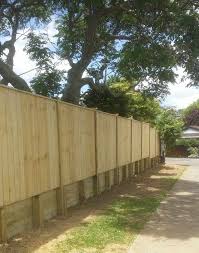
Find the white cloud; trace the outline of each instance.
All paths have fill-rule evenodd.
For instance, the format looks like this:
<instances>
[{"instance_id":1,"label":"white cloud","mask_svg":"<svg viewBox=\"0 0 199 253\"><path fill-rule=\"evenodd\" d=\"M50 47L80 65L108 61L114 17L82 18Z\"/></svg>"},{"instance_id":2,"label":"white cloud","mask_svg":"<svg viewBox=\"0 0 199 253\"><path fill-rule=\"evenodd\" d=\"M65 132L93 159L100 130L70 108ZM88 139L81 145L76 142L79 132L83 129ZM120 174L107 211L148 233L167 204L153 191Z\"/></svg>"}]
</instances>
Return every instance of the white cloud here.
<instances>
[{"instance_id":1,"label":"white cloud","mask_svg":"<svg viewBox=\"0 0 199 253\"><path fill-rule=\"evenodd\" d=\"M163 105L168 106L173 106L177 108L177 109L181 109L185 108L192 103L198 99L199 99L199 89L193 88L187 88L185 83L178 84L178 83L174 85L169 85L170 92L171 94L166 97L165 101L162 102Z\"/></svg>"},{"instance_id":2,"label":"white cloud","mask_svg":"<svg viewBox=\"0 0 199 253\"><path fill-rule=\"evenodd\" d=\"M20 37L17 41L15 45L16 49L16 51L14 59L14 71L27 81L29 83L31 79L35 76L38 70L34 70L36 67L36 63L30 59L26 52L25 53L24 48L26 44L26 39L23 38L25 37ZM55 35L56 34L55 23L56 22L52 21L45 27L36 30L36 34L43 33L47 33L49 38L51 42L55 42L54 34ZM70 67L68 61L64 60L60 60L55 56L53 61L57 63L56 64L57 69L67 71ZM50 43L50 41L48 47L52 47ZM22 73L27 73L25 74Z\"/></svg>"},{"instance_id":3,"label":"white cloud","mask_svg":"<svg viewBox=\"0 0 199 253\"><path fill-rule=\"evenodd\" d=\"M186 87L189 82L189 80L188 79L182 82L181 79L183 75L183 70L184 69L180 68L176 71L179 75L176 84L170 84L169 87L170 95L168 95L164 101L162 103L163 105L168 106L172 106L178 108L176 109L181 109L185 108L192 103L198 99L199 99L199 88L190 87Z\"/></svg>"},{"instance_id":4,"label":"white cloud","mask_svg":"<svg viewBox=\"0 0 199 253\"><path fill-rule=\"evenodd\" d=\"M162 105L167 106L173 106L179 109L187 107L190 104L198 99L199 99L199 89L193 88L187 88L186 85L188 81L181 82L181 78L183 74L183 70L184 69L180 68L176 71L179 75L179 77L176 84L171 84L169 85L170 95L169 94L163 102L162 100ZM14 60L14 70L15 70L17 74L21 74L30 70L34 69L36 66L35 62L29 59L29 58L25 51L23 51L23 50L25 46L26 42L22 37L17 41L16 46L16 54ZM38 32L47 32L51 41L55 41L54 37L53 37L56 33L55 25L53 21L47 26L48 27L38 29ZM68 62L66 61L58 61L58 57L55 57L55 62L58 62L57 67L58 69L67 71L70 67ZM28 82L36 75L37 69L21 76ZM87 76L87 73L85 72L83 77Z\"/></svg>"},{"instance_id":5,"label":"white cloud","mask_svg":"<svg viewBox=\"0 0 199 253\"><path fill-rule=\"evenodd\" d=\"M31 70L35 68L36 66L36 64L31 60L29 58L25 51L23 51L24 47L25 47L26 41L21 38L21 39L18 40L16 44L16 53L14 59L14 70L17 74L21 74ZM24 78L28 83L36 73L36 70L35 70L23 75L22 74L22 78Z\"/></svg>"}]
</instances>

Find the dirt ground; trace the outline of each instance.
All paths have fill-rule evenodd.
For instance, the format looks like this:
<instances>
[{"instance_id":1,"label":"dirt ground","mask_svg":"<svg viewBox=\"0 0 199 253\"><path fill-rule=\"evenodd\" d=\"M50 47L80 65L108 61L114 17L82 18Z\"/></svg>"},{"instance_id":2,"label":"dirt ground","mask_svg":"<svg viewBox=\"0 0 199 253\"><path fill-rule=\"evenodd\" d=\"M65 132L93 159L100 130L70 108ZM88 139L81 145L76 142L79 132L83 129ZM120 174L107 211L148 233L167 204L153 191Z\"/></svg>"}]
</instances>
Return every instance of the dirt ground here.
<instances>
[{"instance_id":1,"label":"dirt ground","mask_svg":"<svg viewBox=\"0 0 199 253\"><path fill-rule=\"evenodd\" d=\"M56 244L64 239L66 233L69 233L71 229L90 219L94 219L98 215L105 210L107 206L117 199L124 195L127 196L154 195L161 191L164 187L164 178L179 176L183 171L185 167L172 165L172 167L164 166L160 168L149 170L144 174L132 179L130 182L125 182L118 186L114 186L111 191L105 192L99 196L91 199L74 209L69 212L69 217L65 218L61 217L57 217L51 220L44 224L44 227L38 230L26 233L16 237L11 240L6 244L0 246L0 252L5 253L56 253L55 248L54 248ZM111 251L115 251L111 246ZM122 247L120 251L124 250ZM116 246L119 248L119 245Z\"/></svg>"}]
</instances>

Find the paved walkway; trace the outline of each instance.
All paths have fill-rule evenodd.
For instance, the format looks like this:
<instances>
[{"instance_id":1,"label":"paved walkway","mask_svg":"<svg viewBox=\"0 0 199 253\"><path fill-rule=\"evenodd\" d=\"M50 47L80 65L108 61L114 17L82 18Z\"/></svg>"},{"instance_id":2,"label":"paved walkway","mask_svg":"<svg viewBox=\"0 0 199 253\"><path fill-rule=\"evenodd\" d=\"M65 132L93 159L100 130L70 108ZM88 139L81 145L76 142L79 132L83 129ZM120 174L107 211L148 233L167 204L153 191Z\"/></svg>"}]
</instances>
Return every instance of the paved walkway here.
<instances>
[{"instance_id":1,"label":"paved walkway","mask_svg":"<svg viewBox=\"0 0 199 253\"><path fill-rule=\"evenodd\" d=\"M147 224L141 233L137 238L130 249L128 253L199 253L199 159L167 159L167 164L180 164L189 165L188 169L184 173L179 181L175 185L168 197L160 206L158 210Z\"/></svg>"}]
</instances>

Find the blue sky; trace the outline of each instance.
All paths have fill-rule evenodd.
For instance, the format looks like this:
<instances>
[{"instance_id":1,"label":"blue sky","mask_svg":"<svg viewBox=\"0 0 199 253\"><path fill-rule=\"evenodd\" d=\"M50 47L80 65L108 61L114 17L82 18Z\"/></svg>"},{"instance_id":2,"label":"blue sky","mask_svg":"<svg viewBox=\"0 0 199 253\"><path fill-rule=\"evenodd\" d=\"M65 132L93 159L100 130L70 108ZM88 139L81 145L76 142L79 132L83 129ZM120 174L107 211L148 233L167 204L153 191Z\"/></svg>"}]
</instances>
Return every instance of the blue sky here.
<instances>
[{"instance_id":1,"label":"blue sky","mask_svg":"<svg viewBox=\"0 0 199 253\"><path fill-rule=\"evenodd\" d=\"M194 88L187 88L186 85L188 81L181 82L180 78L182 75L182 69L180 69L176 71L178 72L180 77L177 80L176 84L171 84L169 85L170 95L167 96L163 102L162 100L162 105L167 106L173 106L177 108L177 109L181 109L186 107L190 104L198 99L199 99L199 87L198 89ZM19 74L20 74L35 68L35 63L29 59L25 52L23 50L24 47L26 42L23 38L21 38L17 41L16 46L16 55L14 61L14 69L18 75ZM49 37L53 37L55 33L54 25L52 21L45 30L45 32L48 32ZM36 73L36 71L33 71L21 76L25 79L25 80L29 82ZM70 68L68 63L66 61L61 63L60 63L58 67L60 69L68 70Z\"/></svg>"}]
</instances>

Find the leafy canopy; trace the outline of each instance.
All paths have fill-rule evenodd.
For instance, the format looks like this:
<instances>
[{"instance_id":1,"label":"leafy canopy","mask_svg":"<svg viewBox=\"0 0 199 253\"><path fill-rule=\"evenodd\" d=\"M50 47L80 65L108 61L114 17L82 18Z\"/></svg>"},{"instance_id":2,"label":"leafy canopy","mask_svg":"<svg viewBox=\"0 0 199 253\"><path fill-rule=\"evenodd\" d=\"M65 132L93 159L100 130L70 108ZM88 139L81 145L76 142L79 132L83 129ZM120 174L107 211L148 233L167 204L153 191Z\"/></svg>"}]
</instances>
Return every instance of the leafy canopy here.
<instances>
[{"instance_id":1,"label":"leafy canopy","mask_svg":"<svg viewBox=\"0 0 199 253\"><path fill-rule=\"evenodd\" d=\"M190 80L189 85L198 86L199 76L199 20L198 1L192 0L136 0L132 1L128 0L68 0L43 0L39 1L27 0L3 0L0 9L0 29L2 40L0 46L0 75L4 78L5 82L22 89L28 89L28 84L14 73L13 69L14 47L16 40L16 35L20 29L25 28L31 23L34 27L38 20L43 24L51 18L55 23L56 36L53 43L49 43L49 36L39 35L33 31L28 35L27 52L31 58L37 62L38 70L37 76L32 81L32 87L38 92L52 96L53 92L57 93L60 87L54 90L54 85L47 85L47 81L61 80L62 90L62 99L75 103L79 103L81 88L85 85L89 85L91 89L106 82L105 74L109 75L113 72L130 82L133 89L140 91L146 95L157 97L163 96L168 93L168 82L175 82L175 67L181 66ZM57 59L70 64L70 68L67 72L67 79L60 80L62 75L52 59ZM42 83L45 79L45 89L42 88ZM7 38L9 34L7 43L3 43Z\"/></svg>"},{"instance_id":2,"label":"leafy canopy","mask_svg":"<svg viewBox=\"0 0 199 253\"><path fill-rule=\"evenodd\" d=\"M176 111L174 109L170 108L165 108L167 109L162 109L161 113L158 116L156 121L156 125L160 132L161 137L164 141L166 145L168 148L174 146L176 142L177 138L179 138L181 134L183 126L183 122Z\"/></svg>"},{"instance_id":3,"label":"leafy canopy","mask_svg":"<svg viewBox=\"0 0 199 253\"><path fill-rule=\"evenodd\" d=\"M129 80L134 79L139 80L140 88L144 90L148 93L149 91L153 94L161 95L161 93L167 93L167 86L168 82L173 82L175 79L174 67L178 66L182 66L191 80L190 85L198 86L199 77L197 69L199 69L199 63L198 59L199 53L199 19L198 4L194 1L161 1L163 0L149 1L141 0L139 1L135 1L136 10L134 11L132 16L127 18L127 24L131 19L132 25L130 30L134 32L132 39L126 43L122 49L118 68L122 75L126 77Z\"/></svg>"},{"instance_id":4,"label":"leafy canopy","mask_svg":"<svg viewBox=\"0 0 199 253\"><path fill-rule=\"evenodd\" d=\"M180 146L191 147L199 147L199 140L197 139L178 139L176 142L176 146Z\"/></svg>"},{"instance_id":5,"label":"leafy canopy","mask_svg":"<svg viewBox=\"0 0 199 253\"><path fill-rule=\"evenodd\" d=\"M26 38L26 36L32 29L36 29L38 26L46 24L50 19L52 12L52 5L51 1L43 0L2 0L0 4L0 75L1 83L6 85L11 84L16 88L31 91L28 85L25 80L14 72L13 67L14 67L15 47L16 42L21 38Z\"/></svg>"},{"instance_id":6,"label":"leafy canopy","mask_svg":"<svg viewBox=\"0 0 199 253\"><path fill-rule=\"evenodd\" d=\"M130 82L133 88L142 92L147 95L151 95L155 97L163 96L168 93L168 83L176 80L175 67L180 66L184 68L186 76L190 78L190 85L198 86L199 76L198 77L199 35L199 18L198 5L196 1L177 0L173 1L169 0L143 0L127 1L117 0L113 1L109 0L98 0L94 1L89 0L85 1L57 1L56 20L56 27L57 31L56 40L56 54L60 59L68 61L71 68L68 72L68 78L65 84L64 95L64 99L71 97L72 102L79 99L80 91L85 84L89 84L92 90L95 85L103 84L105 72L109 74L113 71ZM29 48L28 52L36 61L40 61L39 57L35 52L37 49L32 42L33 36L29 41ZM84 78L82 74L86 71L89 78Z\"/></svg>"},{"instance_id":7,"label":"leafy canopy","mask_svg":"<svg viewBox=\"0 0 199 253\"><path fill-rule=\"evenodd\" d=\"M199 126L199 98L198 100L194 102L185 109L183 110L182 115L183 113L183 118L186 126L195 125Z\"/></svg>"},{"instance_id":8,"label":"leafy canopy","mask_svg":"<svg viewBox=\"0 0 199 253\"><path fill-rule=\"evenodd\" d=\"M83 103L89 107L95 107L103 111L111 113L117 113L121 116L130 117L132 116L135 119L140 120L144 120L151 123L154 123L157 116L160 111L160 107L158 101L151 97L147 97L138 92L133 91L130 83L124 80L113 81L111 80L107 85L103 85L96 89L88 89L83 96Z\"/></svg>"}]
</instances>

